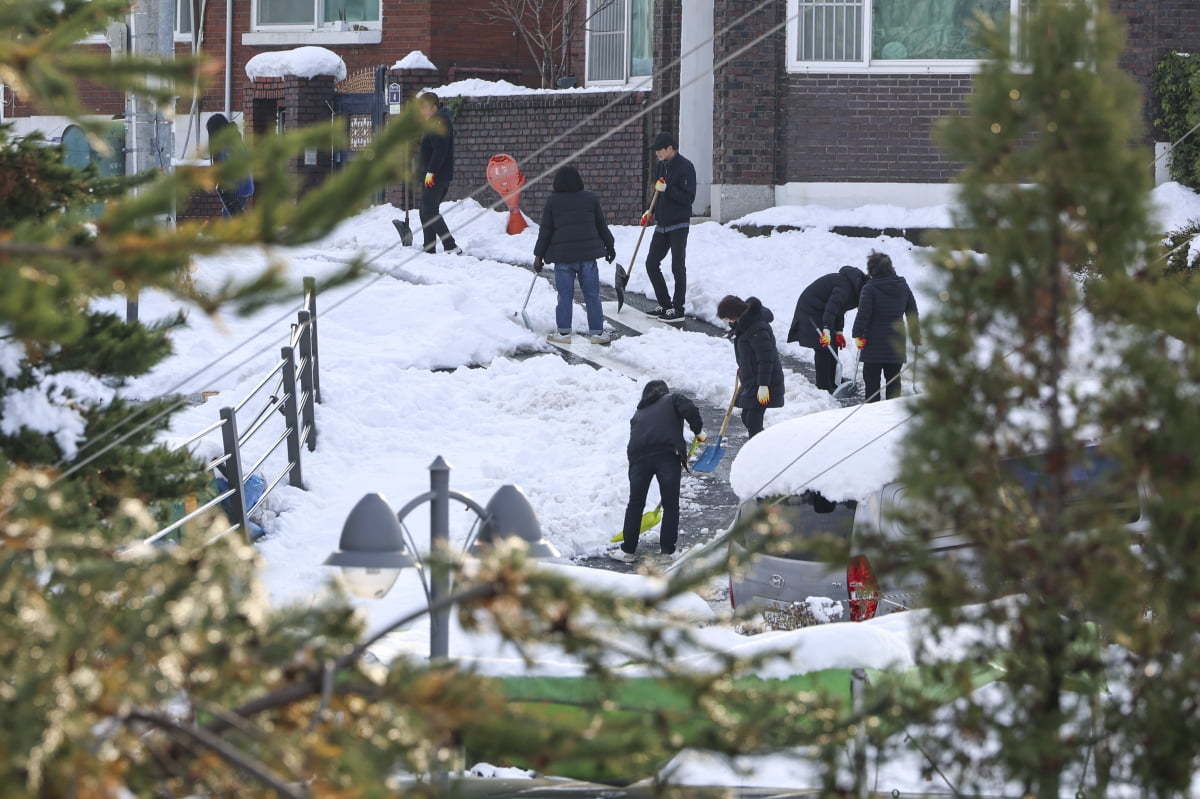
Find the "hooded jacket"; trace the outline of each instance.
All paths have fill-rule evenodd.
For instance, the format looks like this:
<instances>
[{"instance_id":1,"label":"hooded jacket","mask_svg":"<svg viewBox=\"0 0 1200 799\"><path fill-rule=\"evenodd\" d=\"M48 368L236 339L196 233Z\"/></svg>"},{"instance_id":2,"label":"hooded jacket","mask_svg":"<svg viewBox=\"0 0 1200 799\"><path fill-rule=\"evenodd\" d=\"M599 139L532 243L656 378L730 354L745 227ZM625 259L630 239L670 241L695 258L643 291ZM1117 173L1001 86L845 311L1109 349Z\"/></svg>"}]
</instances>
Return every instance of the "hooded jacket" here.
<instances>
[{"instance_id":1,"label":"hooded jacket","mask_svg":"<svg viewBox=\"0 0 1200 799\"><path fill-rule=\"evenodd\" d=\"M534 248L534 255L541 257L548 263L575 263L594 260L611 255L615 257L615 244L599 200L595 194L584 189L582 179L574 168L562 167L555 175L552 192L546 200L537 239Z\"/></svg>"},{"instance_id":2,"label":"hooded jacket","mask_svg":"<svg viewBox=\"0 0 1200 799\"><path fill-rule=\"evenodd\" d=\"M746 300L747 308L733 325L729 335L733 343L739 373L740 387L735 404L740 408L758 407L757 392L759 386L768 386L771 396L767 407L775 408L784 406L784 374L774 335L770 325L774 318L773 312L763 306L758 298L752 296Z\"/></svg>"},{"instance_id":3,"label":"hooded jacket","mask_svg":"<svg viewBox=\"0 0 1200 799\"><path fill-rule=\"evenodd\" d=\"M685 421L696 435L702 430L702 418L696 405L686 396L670 393L667 384L661 380L654 380L646 385L636 410L630 421L630 436L627 448L627 457L630 462L646 456L673 452L685 463L687 454L687 448L682 432Z\"/></svg>"},{"instance_id":4,"label":"hooded jacket","mask_svg":"<svg viewBox=\"0 0 1200 799\"><path fill-rule=\"evenodd\" d=\"M906 359L906 344L905 323L916 347L921 345L921 336L918 311L913 293L904 278L892 273L872 277L863 288L853 328L853 337L867 339L866 345L859 353L862 363L904 363Z\"/></svg>"},{"instance_id":5,"label":"hooded jacket","mask_svg":"<svg viewBox=\"0 0 1200 799\"><path fill-rule=\"evenodd\" d=\"M844 332L845 312L858 307L863 286L868 282L866 274L856 267L847 265L840 268L838 272L827 274L817 279L805 288L798 299L787 338L787 342L796 342L802 346L816 349L821 346L818 339L818 329L828 329L831 333Z\"/></svg>"}]
</instances>

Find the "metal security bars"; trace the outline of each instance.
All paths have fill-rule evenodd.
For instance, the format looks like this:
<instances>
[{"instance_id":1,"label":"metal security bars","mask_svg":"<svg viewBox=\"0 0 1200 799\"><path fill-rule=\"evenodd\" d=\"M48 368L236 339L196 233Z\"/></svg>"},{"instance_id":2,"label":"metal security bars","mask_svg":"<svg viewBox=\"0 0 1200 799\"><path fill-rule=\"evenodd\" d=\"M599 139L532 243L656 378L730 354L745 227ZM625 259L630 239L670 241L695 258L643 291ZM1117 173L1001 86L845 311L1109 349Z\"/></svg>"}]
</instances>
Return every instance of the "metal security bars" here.
<instances>
[{"instance_id":1,"label":"metal security bars","mask_svg":"<svg viewBox=\"0 0 1200 799\"><path fill-rule=\"evenodd\" d=\"M797 59L804 61L858 62L863 60L864 0L799 0L799 12L797 16Z\"/></svg>"}]
</instances>

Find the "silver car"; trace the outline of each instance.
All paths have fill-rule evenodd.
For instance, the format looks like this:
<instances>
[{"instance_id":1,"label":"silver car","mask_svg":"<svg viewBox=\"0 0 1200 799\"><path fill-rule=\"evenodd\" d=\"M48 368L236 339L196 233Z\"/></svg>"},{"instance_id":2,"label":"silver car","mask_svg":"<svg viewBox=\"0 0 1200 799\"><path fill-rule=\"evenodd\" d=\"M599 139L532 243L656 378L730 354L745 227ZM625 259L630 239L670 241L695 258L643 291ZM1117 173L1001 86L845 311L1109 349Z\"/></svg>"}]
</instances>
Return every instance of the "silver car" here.
<instances>
[{"instance_id":1,"label":"silver car","mask_svg":"<svg viewBox=\"0 0 1200 799\"><path fill-rule=\"evenodd\" d=\"M768 555L761 545L766 526L745 525L730 543L735 562L742 563L730 573L730 601L735 609L750 607L766 611L785 612L815 598L827 598L837 603L824 603L826 621L856 621L918 606L922 594L918 575L908 575L906 584L897 575L879 572L861 550L868 533L884 542L903 539L908 535L896 518L896 510L904 504L905 487L899 482L888 482L856 498L830 502L817 490L805 490L797 494L748 499L739 507L738 520L752 517L764 503L772 505L778 521L787 526L786 541L772 543ZM1096 497L1096 492L1103 492L1107 511L1115 510L1133 531L1143 527L1141 501L1143 494L1134 481L1115 479L1114 464L1092 446L1070 477L1075 501ZM954 558L962 569L974 571L974 548L952 529L930 540L936 557ZM1016 478L1029 491L1045 478L1040 456L1033 455L1006 462ZM830 538L846 543L851 554L846 562L833 563L823 560L812 542Z\"/></svg>"}]
</instances>

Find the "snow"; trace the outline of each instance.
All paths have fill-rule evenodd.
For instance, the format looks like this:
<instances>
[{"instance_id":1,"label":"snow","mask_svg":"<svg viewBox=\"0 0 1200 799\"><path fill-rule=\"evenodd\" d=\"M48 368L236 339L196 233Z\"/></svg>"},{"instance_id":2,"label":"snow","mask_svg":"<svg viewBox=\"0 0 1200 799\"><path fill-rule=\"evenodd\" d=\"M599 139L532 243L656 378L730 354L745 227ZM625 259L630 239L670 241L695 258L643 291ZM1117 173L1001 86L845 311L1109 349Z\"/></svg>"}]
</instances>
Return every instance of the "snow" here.
<instances>
[{"instance_id":1,"label":"snow","mask_svg":"<svg viewBox=\"0 0 1200 799\"><path fill-rule=\"evenodd\" d=\"M422 52L418 50L414 50L391 66L391 70L412 69L423 69L436 71L437 68L431 60Z\"/></svg>"},{"instance_id":2,"label":"snow","mask_svg":"<svg viewBox=\"0 0 1200 799\"><path fill-rule=\"evenodd\" d=\"M252 82L262 78L292 76L303 78L311 78L322 75L331 75L337 82L347 78L347 69L345 63L341 57L329 49L315 46L304 46L290 50L259 53L248 60L246 67L246 74Z\"/></svg>"},{"instance_id":3,"label":"snow","mask_svg":"<svg viewBox=\"0 0 1200 799\"><path fill-rule=\"evenodd\" d=\"M466 199L442 206L450 228L469 256L430 255L401 247L391 222L400 212L389 206L370 207L315 244L287 250L242 249L195 260L194 279L200 289L250 274L273 258L285 264L299 298L302 277L328 275L357 254L366 255L376 272L356 284L326 291L318 297L321 393L316 451L303 453L304 490L281 485L269 498L261 575L274 603L309 602L333 588L333 571L322 562L336 548L345 516L364 493L380 492L395 509L429 489L429 466L441 455L451 464L450 486L484 503L502 484L515 483L527 494L548 539L565 558L545 565L595 589L650 597L663 591L663 577L590 569L569 560L602 552L621 523L626 497L625 447L629 418L647 380L658 378L710 405L724 408L733 387L735 363L729 342L696 332L661 330L615 340L606 354L628 367L619 371L567 364L540 336L554 326L555 293L547 276L532 277L528 269L538 226L511 237L505 231L507 215ZM854 211L785 206L750 215L737 222L796 228L748 238L730 226L707 221L693 226L688 247L688 312L718 325L714 307L725 294L759 297L776 315L772 326L783 351L811 362L811 351L784 342L797 296L810 281L847 263L862 266L871 250L887 252L925 310L936 303L924 250L899 237L849 238L829 233L829 224L906 226L949 223L945 206L912 211L868 205ZM732 483L739 496L810 485L835 495L834 482L849 495L894 475L890 458L878 456L894 444L893 427L907 412L903 400L844 411L800 374L787 373L786 407L767 411L765 432L734 452ZM188 327L174 333L175 356L122 390L130 400L177 392L216 395L176 416L168 439L179 442L216 420L218 408L235 404L275 364L298 305L268 308L248 317L208 318L191 309ZM921 613L894 614L875 620L745 636L725 625L704 598L687 594L668 609L689 622L702 642L725 651L782 653L767 677L837 667L901 668L913 662L912 632ZM670 765L672 779L694 784L801 785L812 776L795 756L758 759L752 767L686 751ZM485 632L470 635L452 626L450 655L486 674L577 674L581 666L551 647L535 647L533 666ZM354 600L373 630L425 605L416 570L409 569L383 600ZM375 652L381 658L428 655L429 620L425 618L386 638ZM1170 183L1154 191L1154 199L1170 223L1200 217L1200 197ZM886 787L904 792L928 790L917 759L889 763ZM6 428L66 423L55 411L31 406L2 408ZM140 295L140 315L148 322L178 310L171 298L148 290ZM612 220L618 258L627 259L640 233L635 220ZM424 506L404 520L422 552L429 541ZM709 655L682 653L678 666L701 671L719 666ZM452 513L452 541L464 543L473 517ZM645 268L635 268L627 292L650 294ZM856 409L855 422L823 442L818 437ZM852 464L836 462L852 438L861 448ZM695 502L695 482L711 476L686 475L684 502ZM519 315L532 281L527 307L535 332L525 329ZM114 296L97 305L119 313L125 300ZM262 54L251 61L260 77L271 70L259 59L280 54ZM583 308L575 306L574 327L585 329ZM615 270L602 264L601 279L610 284ZM8 370L10 358L0 349L0 369ZM279 468L274 456L262 470Z\"/></svg>"}]
</instances>

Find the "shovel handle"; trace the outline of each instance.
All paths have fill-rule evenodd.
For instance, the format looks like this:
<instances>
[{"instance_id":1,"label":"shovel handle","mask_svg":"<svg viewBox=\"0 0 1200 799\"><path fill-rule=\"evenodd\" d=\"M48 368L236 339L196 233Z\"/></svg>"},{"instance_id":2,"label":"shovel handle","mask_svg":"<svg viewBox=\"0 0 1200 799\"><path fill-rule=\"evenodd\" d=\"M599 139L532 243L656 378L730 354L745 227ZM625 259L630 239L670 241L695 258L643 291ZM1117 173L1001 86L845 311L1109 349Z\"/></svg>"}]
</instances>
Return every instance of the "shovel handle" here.
<instances>
[{"instance_id":1,"label":"shovel handle","mask_svg":"<svg viewBox=\"0 0 1200 799\"><path fill-rule=\"evenodd\" d=\"M636 258L646 231L646 225L642 225L630 262L628 275L631 276L636 263ZM647 210L646 214L652 213L660 192L654 191L651 201Z\"/></svg>"},{"instance_id":2,"label":"shovel handle","mask_svg":"<svg viewBox=\"0 0 1200 799\"><path fill-rule=\"evenodd\" d=\"M735 388L724 417L722 425L718 434L718 439L722 438L725 433L732 414L736 399L740 389L740 378L735 376Z\"/></svg>"},{"instance_id":3,"label":"shovel handle","mask_svg":"<svg viewBox=\"0 0 1200 799\"><path fill-rule=\"evenodd\" d=\"M530 284L526 297L521 309L523 311L525 310L531 297L532 291L537 281L538 277L538 273L534 271L533 279Z\"/></svg>"}]
</instances>

